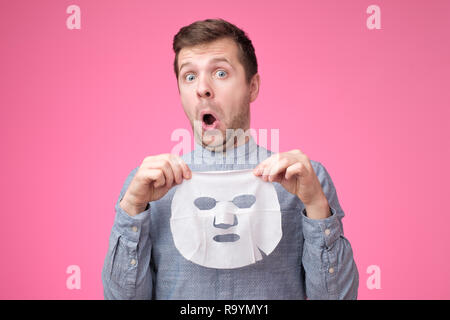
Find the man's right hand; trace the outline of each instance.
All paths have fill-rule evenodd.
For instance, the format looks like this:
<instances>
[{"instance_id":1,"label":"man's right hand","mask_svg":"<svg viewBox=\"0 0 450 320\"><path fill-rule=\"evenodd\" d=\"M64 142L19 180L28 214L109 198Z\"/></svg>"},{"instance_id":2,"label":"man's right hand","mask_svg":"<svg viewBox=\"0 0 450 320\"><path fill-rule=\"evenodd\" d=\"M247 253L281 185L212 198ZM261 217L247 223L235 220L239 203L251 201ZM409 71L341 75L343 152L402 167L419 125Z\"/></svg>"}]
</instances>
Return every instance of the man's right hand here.
<instances>
[{"instance_id":1,"label":"man's right hand","mask_svg":"<svg viewBox=\"0 0 450 320\"><path fill-rule=\"evenodd\" d=\"M131 216L135 216L139 213L144 211L149 202L157 200L161 198L169 191L172 186L182 183L183 179L190 179L192 175L191 171L185 162L178 156L170 154L160 154L162 155L150 156L145 158L132 180L126 192L119 205L126 212Z\"/></svg>"}]
</instances>

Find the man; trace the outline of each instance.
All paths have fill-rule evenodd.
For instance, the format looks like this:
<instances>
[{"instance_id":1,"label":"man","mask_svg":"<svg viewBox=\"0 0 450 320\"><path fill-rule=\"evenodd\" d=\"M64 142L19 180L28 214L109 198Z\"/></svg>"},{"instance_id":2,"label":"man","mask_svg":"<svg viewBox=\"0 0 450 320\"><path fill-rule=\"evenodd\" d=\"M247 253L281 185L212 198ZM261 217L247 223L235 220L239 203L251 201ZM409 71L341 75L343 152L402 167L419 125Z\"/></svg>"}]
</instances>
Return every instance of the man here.
<instances>
[{"instance_id":1,"label":"man","mask_svg":"<svg viewBox=\"0 0 450 320\"><path fill-rule=\"evenodd\" d=\"M116 215L110 238L109 247L102 273L105 299L357 299L359 276L349 241L343 235L342 219L345 214L340 206L332 180L323 165L308 158L302 151L296 150L275 154L256 144L252 137L244 134L229 135L227 129L247 131L250 125L250 105L258 96L260 81L253 45L242 30L223 20L207 19L182 28L174 38L173 47L175 54L174 68L184 111L191 123L196 142L195 151L180 156L165 154L146 157L140 166L131 172L125 182L115 207ZM273 185L276 190L282 217L282 237L274 251L257 262L238 268L211 268L186 259L176 248L170 226L171 204L176 189L191 180L195 172L236 170L253 169L254 176ZM257 164L249 161L253 156L257 157Z\"/></svg>"}]
</instances>

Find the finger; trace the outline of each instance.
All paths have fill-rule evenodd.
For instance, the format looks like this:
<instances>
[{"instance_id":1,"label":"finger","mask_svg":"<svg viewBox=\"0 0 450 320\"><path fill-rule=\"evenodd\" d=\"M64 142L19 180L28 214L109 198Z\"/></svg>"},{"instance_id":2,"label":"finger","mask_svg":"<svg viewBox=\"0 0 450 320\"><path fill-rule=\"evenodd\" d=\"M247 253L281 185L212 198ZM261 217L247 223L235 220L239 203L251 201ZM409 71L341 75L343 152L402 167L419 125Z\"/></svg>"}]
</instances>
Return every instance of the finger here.
<instances>
[{"instance_id":1,"label":"finger","mask_svg":"<svg viewBox=\"0 0 450 320\"><path fill-rule=\"evenodd\" d=\"M276 155L273 155L262 161L255 167L253 171L255 175L259 176L263 176L262 175L264 171L264 168L270 163L275 156Z\"/></svg>"},{"instance_id":2,"label":"finger","mask_svg":"<svg viewBox=\"0 0 450 320\"><path fill-rule=\"evenodd\" d=\"M160 169L147 169L146 174L146 175L153 183L154 188L157 188L163 186L165 183L165 177L164 172Z\"/></svg>"},{"instance_id":3,"label":"finger","mask_svg":"<svg viewBox=\"0 0 450 320\"><path fill-rule=\"evenodd\" d=\"M299 159L308 170L311 170L312 168L310 161L310 160L307 155L300 150L299 149L295 149L288 152L288 153L292 155L297 159Z\"/></svg>"},{"instance_id":4,"label":"finger","mask_svg":"<svg viewBox=\"0 0 450 320\"><path fill-rule=\"evenodd\" d=\"M269 181L272 182L276 182L281 183L284 178L285 174L284 170L283 172L281 172L271 177L269 175Z\"/></svg>"},{"instance_id":5,"label":"finger","mask_svg":"<svg viewBox=\"0 0 450 320\"><path fill-rule=\"evenodd\" d=\"M271 158L265 165L263 169L262 176L263 180L265 181L269 181L269 175L271 170L274 163L275 158Z\"/></svg>"},{"instance_id":6,"label":"finger","mask_svg":"<svg viewBox=\"0 0 450 320\"><path fill-rule=\"evenodd\" d=\"M279 175L282 176L282 175L289 166L293 164L297 161L295 158L284 155L285 156L278 158L276 162L275 160L268 174L269 176L269 181L274 181Z\"/></svg>"},{"instance_id":7,"label":"finger","mask_svg":"<svg viewBox=\"0 0 450 320\"><path fill-rule=\"evenodd\" d=\"M175 156L176 161L177 161L180 166L182 170L182 177L185 179L189 179L192 177L192 173L190 169L186 163L186 162L182 160L182 158Z\"/></svg>"},{"instance_id":8,"label":"finger","mask_svg":"<svg viewBox=\"0 0 450 320\"><path fill-rule=\"evenodd\" d=\"M181 165L178 159L174 157L169 158L169 160L171 167L172 171L174 175L174 179L176 184L180 184L183 180L183 170Z\"/></svg>"},{"instance_id":9,"label":"finger","mask_svg":"<svg viewBox=\"0 0 450 320\"><path fill-rule=\"evenodd\" d=\"M261 176L263 172L265 166L265 162L262 162L256 166L253 171L253 173L257 176Z\"/></svg>"},{"instance_id":10,"label":"finger","mask_svg":"<svg viewBox=\"0 0 450 320\"><path fill-rule=\"evenodd\" d=\"M287 180L296 175L302 177L300 176L304 176L305 168L304 164L300 162L298 162L290 166L286 169L285 178Z\"/></svg>"},{"instance_id":11,"label":"finger","mask_svg":"<svg viewBox=\"0 0 450 320\"><path fill-rule=\"evenodd\" d=\"M165 184L169 189L173 184L174 180L174 176L170 162L166 159L162 159L158 160L155 160L148 164L149 169L159 169L163 171L165 178Z\"/></svg>"},{"instance_id":12,"label":"finger","mask_svg":"<svg viewBox=\"0 0 450 320\"><path fill-rule=\"evenodd\" d=\"M183 161L182 160L183 174L184 178L186 179L190 179L192 177L192 173L191 170L187 164Z\"/></svg>"},{"instance_id":13,"label":"finger","mask_svg":"<svg viewBox=\"0 0 450 320\"><path fill-rule=\"evenodd\" d=\"M287 152L295 155L300 155L305 154L299 149L294 149Z\"/></svg>"}]
</instances>

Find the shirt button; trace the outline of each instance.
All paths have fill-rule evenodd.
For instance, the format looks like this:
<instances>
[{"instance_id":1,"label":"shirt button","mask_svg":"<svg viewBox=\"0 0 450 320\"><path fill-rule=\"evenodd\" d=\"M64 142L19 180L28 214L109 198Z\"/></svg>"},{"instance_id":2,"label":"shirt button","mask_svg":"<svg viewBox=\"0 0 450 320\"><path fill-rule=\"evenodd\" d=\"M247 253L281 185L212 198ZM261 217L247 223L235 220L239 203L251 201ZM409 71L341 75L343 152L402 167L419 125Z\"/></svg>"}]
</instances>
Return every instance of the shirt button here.
<instances>
[{"instance_id":1,"label":"shirt button","mask_svg":"<svg viewBox=\"0 0 450 320\"><path fill-rule=\"evenodd\" d=\"M132 264L130 265L135 265L136 264L136 260L134 259L132 259L130 263Z\"/></svg>"},{"instance_id":2,"label":"shirt button","mask_svg":"<svg viewBox=\"0 0 450 320\"><path fill-rule=\"evenodd\" d=\"M330 235L331 232L330 229L325 229L324 233L325 233L326 236Z\"/></svg>"},{"instance_id":3,"label":"shirt button","mask_svg":"<svg viewBox=\"0 0 450 320\"><path fill-rule=\"evenodd\" d=\"M133 226L132 229L133 232L137 232L138 228L135 226Z\"/></svg>"},{"instance_id":4,"label":"shirt button","mask_svg":"<svg viewBox=\"0 0 450 320\"><path fill-rule=\"evenodd\" d=\"M329 273L334 273L334 268L329 268L328 272L329 270Z\"/></svg>"}]
</instances>

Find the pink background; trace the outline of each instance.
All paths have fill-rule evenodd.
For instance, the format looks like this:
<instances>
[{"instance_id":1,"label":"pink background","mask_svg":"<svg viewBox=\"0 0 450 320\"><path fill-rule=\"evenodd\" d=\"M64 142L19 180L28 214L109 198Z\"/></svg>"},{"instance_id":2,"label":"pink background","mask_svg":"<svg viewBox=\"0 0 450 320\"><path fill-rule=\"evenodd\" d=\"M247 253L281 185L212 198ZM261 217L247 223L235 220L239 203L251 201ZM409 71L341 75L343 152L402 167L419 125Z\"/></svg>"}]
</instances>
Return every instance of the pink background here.
<instances>
[{"instance_id":1,"label":"pink background","mask_svg":"<svg viewBox=\"0 0 450 320\"><path fill-rule=\"evenodd\" d=\"M101 272L114 216L114 205L126 176L149 155L169 152L176 143L169 138L175 128L190 128L182 110L173 69L172 38L180 28L196 20L221 17L244 29L252 40L256 50L261 78L260 96L252 106L252 129L280 128L280 152L298 147L311 158L324 164L332 176L346 216L343 221L345 235L351 242L360 274L359 299L450 299L448 186L449 180L450 88L449 1L221 1L26 1L8 0L0 3L1 57L0 61L1 233L0 299L103 299ZM66 267L77 264L81 269L81 290L66 289ZM373 3L381 7L381 31L366 28L367 7ZM81 7L81 30L68 30L66 9L71 3ZM366 270L372 264L381 268L381 289L368 290Z\"/></svg>"}]
</instances>

